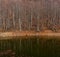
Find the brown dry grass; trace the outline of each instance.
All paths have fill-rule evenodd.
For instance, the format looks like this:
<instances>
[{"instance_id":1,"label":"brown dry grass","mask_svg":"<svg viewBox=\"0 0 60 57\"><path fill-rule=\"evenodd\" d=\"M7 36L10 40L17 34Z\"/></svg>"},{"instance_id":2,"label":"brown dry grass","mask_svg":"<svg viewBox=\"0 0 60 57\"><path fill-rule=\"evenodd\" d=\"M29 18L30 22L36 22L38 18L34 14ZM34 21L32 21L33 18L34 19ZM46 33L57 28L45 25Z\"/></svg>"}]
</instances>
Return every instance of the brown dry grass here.
<instances>
[{"instance_id":1,"label":"brown dry grass","mask_svg":"<svg viewBox=\"0 0 60 57\"><path fill-rule=\"evenodd\" d=\"M22 31L18 32L20 31L10 32L0 32L0 36L2 37L15 36L60 36L60 35L59 31L58 33L53 32L49 30L45 30L47 31L38 32L32 31Z\"/></svg>"}]
</instances>

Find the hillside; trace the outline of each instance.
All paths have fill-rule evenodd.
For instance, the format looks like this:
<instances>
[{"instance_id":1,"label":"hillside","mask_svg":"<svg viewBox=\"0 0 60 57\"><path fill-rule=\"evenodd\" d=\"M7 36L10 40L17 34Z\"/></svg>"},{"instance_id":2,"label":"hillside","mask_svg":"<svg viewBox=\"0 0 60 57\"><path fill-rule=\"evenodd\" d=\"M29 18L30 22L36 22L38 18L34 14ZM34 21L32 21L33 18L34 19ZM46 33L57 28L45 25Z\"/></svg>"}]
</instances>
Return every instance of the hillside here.
<instances>
[{"instance_id":1,"label":"hillside","mask_svg":"<svg viewBox=\"0 0 60 57\"><path fill-rule=\"evenodd\" d=\"M58 0L0 0L0 30L1 32L16 31L39 31L50 30L54 32L58 32L60 29L60 1Z\"/></svg>"}]
</instances>

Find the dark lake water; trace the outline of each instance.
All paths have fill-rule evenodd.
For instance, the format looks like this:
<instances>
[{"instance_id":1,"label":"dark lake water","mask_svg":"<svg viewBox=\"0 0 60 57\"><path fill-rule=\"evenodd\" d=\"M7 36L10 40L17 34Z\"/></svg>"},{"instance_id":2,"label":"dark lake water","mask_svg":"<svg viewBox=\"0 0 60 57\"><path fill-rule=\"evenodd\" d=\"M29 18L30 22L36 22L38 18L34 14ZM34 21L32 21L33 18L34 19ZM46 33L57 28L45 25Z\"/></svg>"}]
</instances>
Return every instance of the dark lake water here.
<instances>
[{"instance_id":1,"label":"dark lake water","mask_svg":"<svg viewBox=\"0 0 60 57\"><path fill-rule=\"evenodd\" d=\"M41 37L35 36L29 37L25 36L27 37L14 37L14 39L10 39L0 40L0 57L14 57L12 56L17 57L60 57L60 39L57 37ZM8 36L8 38L9 38L9 37Z\"/></svg>"}]
</instances>

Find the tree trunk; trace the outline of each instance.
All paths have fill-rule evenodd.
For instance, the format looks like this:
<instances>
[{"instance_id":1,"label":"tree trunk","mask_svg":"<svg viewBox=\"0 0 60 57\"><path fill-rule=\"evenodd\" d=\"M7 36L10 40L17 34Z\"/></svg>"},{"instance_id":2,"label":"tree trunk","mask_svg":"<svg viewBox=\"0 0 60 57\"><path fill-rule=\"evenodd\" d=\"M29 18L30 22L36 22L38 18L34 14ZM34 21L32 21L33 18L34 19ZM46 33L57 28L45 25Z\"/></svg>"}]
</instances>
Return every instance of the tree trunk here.
<instances>
[{"instance_id":1,"label":"tree trunk","mask_svg":"<svg viewBox=\"0 0 60 57\"><path fill-rule=\"evenodd\" d=\"M14 11L13 14L13 25L15 30L15 18L14 20L15 15L14 17Z\"/></svg>"},{"instance_id":2,"label":"tree trunk","mask_svg":"<svg viewBox=\"0 0 60 57\"><path fill-rule=\"evenodd\" d=\"M39 14L37 17L37 31L39 31Z\"/></svg>"}]
</instances>

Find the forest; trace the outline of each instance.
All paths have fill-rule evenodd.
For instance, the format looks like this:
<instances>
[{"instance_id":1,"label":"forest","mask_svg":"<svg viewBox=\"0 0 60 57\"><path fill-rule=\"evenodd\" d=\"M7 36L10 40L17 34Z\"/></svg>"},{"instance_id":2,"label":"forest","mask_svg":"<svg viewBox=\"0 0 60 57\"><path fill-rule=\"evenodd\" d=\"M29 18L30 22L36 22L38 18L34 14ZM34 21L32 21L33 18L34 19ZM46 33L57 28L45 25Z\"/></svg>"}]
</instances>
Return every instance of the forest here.
<instances>
[{"instance_id":1,"label":"forest","mask_svg":"<svg viewBox=\"0 0 60 57\"><path fill-rule=\"evenodd\" d=\"M58 32L60 29L60 1L58 0L0 0L0 31L5 31L3 32L8 31L17 31L15 30L20 31L37 31L50 30L54 32Z\"/></svg>"}]
</instances>

